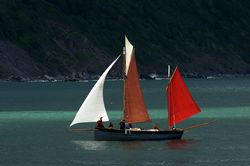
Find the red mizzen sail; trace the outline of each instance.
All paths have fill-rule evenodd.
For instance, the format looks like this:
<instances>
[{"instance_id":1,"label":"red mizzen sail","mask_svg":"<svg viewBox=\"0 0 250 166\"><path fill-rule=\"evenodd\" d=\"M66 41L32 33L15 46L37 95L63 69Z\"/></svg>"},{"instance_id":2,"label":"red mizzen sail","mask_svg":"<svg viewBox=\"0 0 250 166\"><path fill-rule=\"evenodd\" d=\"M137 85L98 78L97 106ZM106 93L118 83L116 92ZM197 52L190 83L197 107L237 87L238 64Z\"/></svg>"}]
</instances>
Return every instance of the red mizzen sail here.
<instances>
[{"instance_id":1,"label":"red mizzen sail","mask_svg":"<svg viewBox=\"0 0 250 166\"><path fill-rule=\"evenodd\" d=\"M200 108L199 107L195 102L187 88L185 84L177 67L176 68L174 72L167 88L168 108L168 121L169 127L172 127L176 124L190 117L191 116L201 112Z\"/></svg>"}]
</instances>

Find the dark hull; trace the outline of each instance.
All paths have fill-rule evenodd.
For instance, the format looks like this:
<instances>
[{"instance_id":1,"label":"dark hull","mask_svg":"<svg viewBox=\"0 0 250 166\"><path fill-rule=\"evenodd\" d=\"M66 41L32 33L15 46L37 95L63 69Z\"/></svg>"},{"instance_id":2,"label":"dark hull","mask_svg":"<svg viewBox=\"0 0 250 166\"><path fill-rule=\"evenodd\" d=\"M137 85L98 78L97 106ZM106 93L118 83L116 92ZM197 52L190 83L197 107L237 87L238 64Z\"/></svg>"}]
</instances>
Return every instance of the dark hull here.
<instances>
[{"instance_id":1,"label":"dark hull","mask_svg":"<svg viewBox=\"0 0 250 166\"><path fill-rule=\"evenodd\" d=\"M130 131L130 134L128 130L127 134L126 135L124 130L111 129L107 129L97 128L94 133L95 135L95 140L117 141L121 141L140 140L166 140L177 139L181 139L182 136L184 131L182 130L171 130L153 131L142 130L140 131Z\"/></svg>"}]
</instances>

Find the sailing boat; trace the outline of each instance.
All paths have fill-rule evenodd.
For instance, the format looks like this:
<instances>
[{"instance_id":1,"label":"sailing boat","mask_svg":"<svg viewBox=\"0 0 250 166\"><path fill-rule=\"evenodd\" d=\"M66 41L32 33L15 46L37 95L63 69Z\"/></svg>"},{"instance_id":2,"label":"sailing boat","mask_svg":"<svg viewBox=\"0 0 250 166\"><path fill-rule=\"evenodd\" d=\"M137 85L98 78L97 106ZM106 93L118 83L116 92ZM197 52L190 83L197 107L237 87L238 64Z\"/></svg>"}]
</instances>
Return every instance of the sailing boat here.
<instances>
[{"instance_id":1,"label":"sailing boat","mask_svg":"<svg viewBox=\"0 0 250 166\"><path fill-rule=\"evenodd\" d=\"M179 139L183 136L184 129L177 129L176 124L186 119L195 114L199 113L200 109L191 96L184 82L178 69L176 68L170 80L166 91L168 100L168 120L169 128L164 130L154 129L146 129L146 130L138 128L120 129L112 129L96 127L94 130L95 139L98 140L157 140ZM135 50L132 44L128 40L125 36L125 45L123 53L124 74L123 79L123 120L127 123L131 124L151 121L144 100L138 76L135 54ZM109 121L108 115L105 108L103 96L103 91L105 79L109 71L121 56L118 56L104 72L94 86L81 106L70 126L80 123L97 122L101 116L103 121Z\"/></svg>"}]
</instances>

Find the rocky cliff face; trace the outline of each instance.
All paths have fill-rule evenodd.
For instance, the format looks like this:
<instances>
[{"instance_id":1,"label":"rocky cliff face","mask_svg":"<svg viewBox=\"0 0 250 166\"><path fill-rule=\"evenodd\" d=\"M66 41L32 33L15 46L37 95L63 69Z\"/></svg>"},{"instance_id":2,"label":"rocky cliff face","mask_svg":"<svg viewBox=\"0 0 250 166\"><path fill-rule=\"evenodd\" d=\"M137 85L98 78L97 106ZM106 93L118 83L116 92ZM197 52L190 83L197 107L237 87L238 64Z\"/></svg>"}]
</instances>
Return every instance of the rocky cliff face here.
<instances>
[{"instance_id":1,"label":"rocky cliff face","mask_svg":"<svg viewBox=\"0 0 250 166\"><path fill-rule=\"evenodd\" d=\"M25 78L31 78L36 76L40 74L42 70L40 69L43 68L38 65L29 55L25 50L12 43L8 41L1 40L0 43L0 60L1 58L0 65L0 77L4 78L21 76Z\"/></svg>"},{"instance_id":2,"label":"rocky cliff face","mask_svg":"<svg viewBox=\"0 0 250 166\"><path fill-rule=\"evenodd\" d=\"M54 78L61 79L89 78L94 75L99 75L122 50L124 36L126 34L135 47L140 74L147 75L151 73L167 74L167 64L178 65L183 73L212 75L219 74L250 74L250 48L248 44L250 40L250 2L244 0L240 1L228 0L213 0L205 1L201 0L177 1L115 1L109 0L105 1L59 0L37 0L15 1L3 0L0 5L0 79L10 79L14 80ZM111 73L111 77L119 77L121 61Z\"/></svg>"}]
</instances>

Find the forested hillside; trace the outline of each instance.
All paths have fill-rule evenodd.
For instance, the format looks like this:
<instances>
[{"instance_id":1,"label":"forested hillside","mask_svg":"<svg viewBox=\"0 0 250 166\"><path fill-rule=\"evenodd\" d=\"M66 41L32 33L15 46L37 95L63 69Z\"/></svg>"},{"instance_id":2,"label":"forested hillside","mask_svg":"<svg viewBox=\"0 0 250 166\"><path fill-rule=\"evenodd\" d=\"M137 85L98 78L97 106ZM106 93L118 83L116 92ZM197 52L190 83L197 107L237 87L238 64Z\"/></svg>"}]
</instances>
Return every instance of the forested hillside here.
<instances>
[{"instance_id":1,"label":"forested hillside","mask_svg":"<svg viewBox=\"0 0 250 166\"><path fill-rule=\"evenodd\" d=\"M41 79L53 77L57 79L84 79L101 73L122 50L125 34L136 48L137 63L141 74L146 75L152 73L167 74L167 64L178 65L183 73L211 75L218 74L250 74L250 2L245 0L123 0L1 0L0 7L0 79ZM121 60L111 72L111 77L116 77L120 74Z\"/></svg>"}]
</instances>

